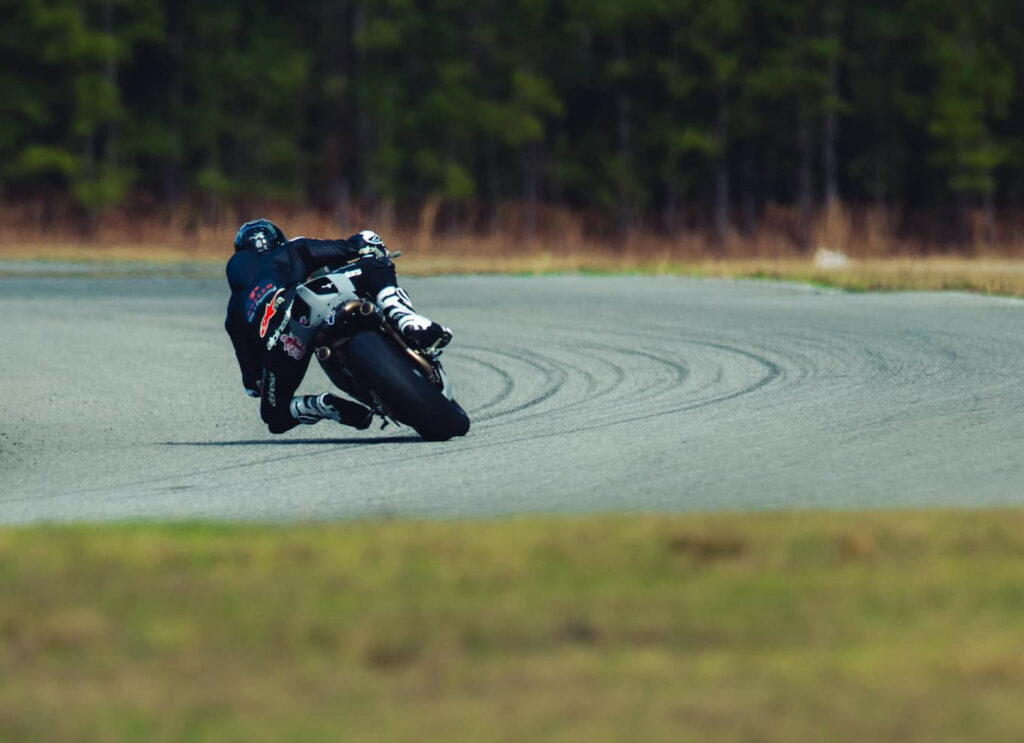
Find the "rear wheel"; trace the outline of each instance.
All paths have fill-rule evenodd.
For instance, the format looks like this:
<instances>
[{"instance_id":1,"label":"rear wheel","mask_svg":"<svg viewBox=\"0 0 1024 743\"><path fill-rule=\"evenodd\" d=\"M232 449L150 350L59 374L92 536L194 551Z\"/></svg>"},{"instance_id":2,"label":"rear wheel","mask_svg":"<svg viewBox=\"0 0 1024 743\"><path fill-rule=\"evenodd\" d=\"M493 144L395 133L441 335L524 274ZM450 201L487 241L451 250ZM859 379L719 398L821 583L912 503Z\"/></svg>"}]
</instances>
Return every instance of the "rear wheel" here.
<instances>
[{"instance_id":1,"label":"rear wheel","mask_svg":"<svg viewBox=\"0 0 1024 743\"><path fill-rule=\"evenodd\" d=\"M448 399L416 369L415 364L404 353L375 332L362 332L353 337L347 347L348 365L357 381L377 395L396 420L412 427L426 440L441 441L466 434L470 425L469 417L456 401Z\"/></svg>"}]
</instances>

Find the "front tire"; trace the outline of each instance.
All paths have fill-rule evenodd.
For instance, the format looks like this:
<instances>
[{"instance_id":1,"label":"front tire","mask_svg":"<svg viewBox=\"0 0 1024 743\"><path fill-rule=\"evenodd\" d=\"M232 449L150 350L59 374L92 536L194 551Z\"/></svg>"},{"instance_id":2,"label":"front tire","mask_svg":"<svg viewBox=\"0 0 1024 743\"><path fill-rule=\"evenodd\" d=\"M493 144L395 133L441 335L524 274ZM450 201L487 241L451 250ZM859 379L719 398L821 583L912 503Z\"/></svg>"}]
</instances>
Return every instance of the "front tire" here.
<instances>
[{"instance_id":1,"label":"front tire","mask_svg":"<svg viewBox=\"0 0 1024 743\"><path fill-rule=\"evenodd\" d=\"M457 402L445 398L440 390L417 372L412 361L407 358L404 353L375 332L366 331L355 335L348 345L348 365L359 384L373 391L382 401L396 420L412 427L425 439L431 441L443 441L466 433L470 426L469 417Z\"/></svg>"}]
</instances>

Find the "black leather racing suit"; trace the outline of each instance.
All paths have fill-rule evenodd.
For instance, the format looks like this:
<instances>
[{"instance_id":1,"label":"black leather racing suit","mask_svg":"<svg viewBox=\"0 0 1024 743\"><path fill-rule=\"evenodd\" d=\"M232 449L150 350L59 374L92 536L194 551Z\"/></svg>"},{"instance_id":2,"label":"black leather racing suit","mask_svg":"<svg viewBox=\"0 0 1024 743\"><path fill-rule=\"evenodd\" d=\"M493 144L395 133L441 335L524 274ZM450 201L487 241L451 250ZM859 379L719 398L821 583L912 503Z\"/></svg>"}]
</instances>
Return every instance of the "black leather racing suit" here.
<instances>
[{"instance_id":1,"label":"black leather racing suit","mask_svg":"<svg viewBox=\"0 0 1024 743\"><path fill-rule=\"evenodd\" d=\"M299 237L263 254L248 250L236 252L226 265L227 279L232 293L228 303L225 327L231 339L241 372L243 385L249 394L261 396L261 417L272 433L283 433L298 424L289 411L289 404L308 367L311 349L295 345L291 334L284 334L268 350L267 341L272 337L285 314L283 310L292 299L296 287L319 267L337 268L357 258L359 246L348 240L322 240ZM358 293L372 299L385 287L397 285L394 267L390 260L363 257L360 261L361 275L352 279Z\"/></svg>"}]
</instances>

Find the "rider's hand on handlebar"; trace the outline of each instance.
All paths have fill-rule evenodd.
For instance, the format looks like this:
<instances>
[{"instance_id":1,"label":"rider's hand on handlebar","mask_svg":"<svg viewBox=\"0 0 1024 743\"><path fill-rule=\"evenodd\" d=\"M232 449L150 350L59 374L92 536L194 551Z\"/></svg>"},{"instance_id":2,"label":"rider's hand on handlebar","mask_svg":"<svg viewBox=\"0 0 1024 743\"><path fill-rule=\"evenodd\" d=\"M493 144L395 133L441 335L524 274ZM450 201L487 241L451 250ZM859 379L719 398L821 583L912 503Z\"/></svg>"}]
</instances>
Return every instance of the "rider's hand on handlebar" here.
<instances>
[{"instance_id":1,"label":"rider's hand on handlebar","mask_svg":"<svg viewBox=\"0 0 1024 743\"><path fill-rule=\"evenodd\" d=\"M364 230L349 238L349 242L358 247L358 254L363 258L374 258L381 261L388 261L389 252L381 237L377 233L370 230Z\"/></svg>"}]
</instances>

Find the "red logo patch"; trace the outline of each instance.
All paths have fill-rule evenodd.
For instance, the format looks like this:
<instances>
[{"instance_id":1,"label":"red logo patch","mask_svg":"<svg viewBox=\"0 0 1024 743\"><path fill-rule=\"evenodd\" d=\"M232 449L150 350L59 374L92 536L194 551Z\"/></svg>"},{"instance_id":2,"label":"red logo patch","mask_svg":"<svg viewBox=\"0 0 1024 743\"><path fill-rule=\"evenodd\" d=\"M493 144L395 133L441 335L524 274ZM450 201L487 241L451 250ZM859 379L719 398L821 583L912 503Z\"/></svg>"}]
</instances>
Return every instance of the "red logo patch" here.
<instances>
[{"instance_id":1,"label":"red logo patch","mask_svg":"<svg viewBox=\"0 0 1024 743\"><path fill-rule=\"evenodd\" d=\"M279 296L284 290L280 288L268 302L264 310L264 315L260 327L260 337L262 338L266 336L270 321L277 311L276 304Z\"/></svg>"}]
</instances>

